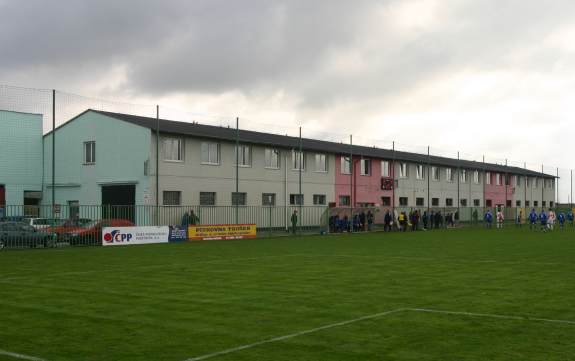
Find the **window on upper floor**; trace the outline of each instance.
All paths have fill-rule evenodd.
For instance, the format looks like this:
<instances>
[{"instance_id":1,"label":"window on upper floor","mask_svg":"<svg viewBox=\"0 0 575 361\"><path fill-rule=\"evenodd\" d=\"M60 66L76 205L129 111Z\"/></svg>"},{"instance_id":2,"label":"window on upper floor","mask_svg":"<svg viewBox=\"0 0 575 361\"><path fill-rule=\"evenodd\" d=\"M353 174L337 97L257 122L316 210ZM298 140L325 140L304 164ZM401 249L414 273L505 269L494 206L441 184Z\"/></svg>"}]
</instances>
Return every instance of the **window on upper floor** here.
<instances>
[{"instance_id":1,"label":"window on upper floor","mask_svg":"<svg viewBox=\"0 0 575 361\"><path fill-rule=\"evenodd\" d=\"M326 154L321 154L317 153L319 154L315 154L315 172L326 173L328 170L327 158Z\"/></svg>"},{"instance_id":2,"label":"window on upper floor","mask_svg":"<svg viewBox=\"0 0 575 361\"><path fill-rule=\"evenodd\" d=\"M424 178L424 170L423 165L419 164L417 164L416 167L416 179L421 180L425 179Z\"/></svg>"},{"instance_id":3,"label":"window on upper floor","mask_svg":"<svg viewBox=\"0 0 575 361\"><path fill-rule=\"evenodd\" d=\"M163 159L166 161L172 161L179 162L183 161L184 154L183 149L183 139L175 137L163 137L162 141L163 155Z\"/></svg>"},{"instance_id":4,"label":"window on upper floor","mask_svg":"<svg viewBox=\"0 0 575 361\"><path fill-rule=\"evenodd\" d=\"M371 160L369 159L363 159L363 157L360 161L360 175L367 176L371 175Z\"/></svg>"},{"instance_id":5,"label":"window on upper floor","mask_svg":"<svg viewBox=\"0 0 575 361\"><path fill-rule=\"evenodd\" d=\"M460 176L460 182L463 183L467 183L467 170L465 169L461 169L459 170Z\"/></svg>"},{"instance_id":6,"label":"window on upper floor","mask_svg":"<svg viewBox=\"0 0 575 361\"><path fill-rule=\"evenodd\" d=\"M384 177L390 177L390 165L389 161L381 161L381 176Z\"/></svg>"},{"instance_id":7,"label":"window on upper floor","mask_svg":"<svg viewBox=\"0 0 575 361\"><path fill-rule=\"evenodd\" d=\"M408 178L408 167L407 163L399 163L399 174L400 178Z\"/></svg>"},{"instance_id":8,"label":"window on upper floor","mask_svg":"<svg viewBox=\"0 0 575 361\"><path fill-rule=\"evenodd\" d=\"M306 160L305 153L298 151L293 150L295 151L292 151L292 169L294 170L298 170L305 171L305 166Z\"/></svg>"},{"instance_id":9,"label":"window on upper floor","mask_svg":"<svg viewBox=\"0 0 575 361\"><path fill-rule=\"evenodd\" d=\"M274 169L279 169L280 167L280 156L279 158L280 153L279 150L270 148L266 148L265 151L265 168Z\"/></svg>"},{"instance_id":10,"label":"window on upper floor","mask_svg":"<svg viewBox=\"0 0 575 361\"><path fill-rule=\"evenodd\" d=\"M238 146L234 148L234 162L235 164L237 160L237 164L241 167L250 167L251 165L251 147L247 145L238 145ZM236 149L237 148L237 156L236 153Z\"/></svg>"},{"instance_id":11,"label":"window on upper floor","mask_svg":"<svg viewBox=\"0 0 575 361\"><path fill-rule=\"evenodd\" d=\"M446 168L446 181L449 182L453 182L453 169L451 168Z\"/></svg>"},{"instance_id":12,"label":"window on upper floor","mask_svg":"<svg viewBox=\"0 0 575 361\"><path fill-rule=\"evenodd\" d=\"M220 149L219 143L213 142L201 142L201 164L219 165L220 161L220 152L219 147Z\"/></svg>"},{"instance_id":13,"label":"window on upper floor","mask_svg":"<svg viewBox=\"0 0 575 361\"><path fill-rule=\"evenodd\" d=\"M349 156L342 156L341 159L341 173L344 174L351 174L351 161Z\"/></svg>"},{"instance_id":14,"label":"window on upper floor","mask_svg":"<svg viewBox=\"0 0 575 361\"><path fill-rule=\"evenodd\" d=\"M496 185L498 186L502 184L501 179L501 175L500 173L496 173L495 177L496 179Z\"/></svg>"},{"instance_id":15,"label":"window on upper floor","mask_svg":"<svg viewBox=\"0 0 575 361\"><path fill-rule=\"evenodd\" d=\"M96 142L94 141L87 141L89 142L84 142L84 164L88 165L93 164L95 164L96 160Z\"/></svg>"},{"instance_id":16,"label":"window on upper floor","mask_svg":"<svg viewBox=\"0 0 575 361\"><path fill-rule=\"evenodd\" d=\"M475 184L479 184L480 181L479 172L478 170L475 170L473 173L474 182Z\"/></svg>"},{"instance_id":17,"label":"window on upper floor","mask_svg":"<svg viewBox=\"0 0 575 361\"><path fill-rule=\"evenodd\" d=\"M439 167L435 166L433 166L431 167L432 175L432 179L435 181L439 181L440 179L440 174Z\"/></svg>"},{"instance_id":18,"label":"window on upper floor","mask_svg":"<svg viewBox=\"0 0 575 361\"><path fill-rule=\"evenodd\" d=\"M492 181L492 177L491 172L486 172L485 179L485 184L490 185L491 185Z\"/></svg>"}]
</instances>

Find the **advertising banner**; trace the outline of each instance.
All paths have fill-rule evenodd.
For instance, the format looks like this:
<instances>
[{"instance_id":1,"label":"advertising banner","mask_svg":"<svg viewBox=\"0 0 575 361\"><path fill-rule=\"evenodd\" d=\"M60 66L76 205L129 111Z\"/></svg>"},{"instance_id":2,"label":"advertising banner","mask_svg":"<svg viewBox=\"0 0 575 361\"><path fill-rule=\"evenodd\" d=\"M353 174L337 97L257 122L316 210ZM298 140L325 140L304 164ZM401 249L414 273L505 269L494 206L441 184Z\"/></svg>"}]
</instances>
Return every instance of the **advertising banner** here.
<instances>
[{"instance_id":1,"label":"advertising banner","mask_svg":"<svg viewBox=\"0 0 575 361\"><path fill-rule=\"evenodd\" d=\"M188 231L187 227L183 226L169 226L169 242L187 241L188 239Z\"/></svg>"},{"instance_id":2,"label":"advertising banner","mask_svg":"<svg viewBox=\"0 0 575 361\"><path fill-rule=\"evenodd\" d=\"M189 240L229 240L233 239L256 238L256 224L224 224L222 225L193 225L188 227L188 236Z\"/></svg>"},{"instance_id":3,"label":"advertising banner","mask_svg":"<svg viewBox=\"0 0 575 361\"><path fill-rule=\"evenodd\" d=\"M169 239L169 226L163 226L157 227L155 226L148 226L144 227L104 227L102 230L102 242L103 246L124 245L146 244L157 243L167 243Z\"/></svg>"}]
</instances>

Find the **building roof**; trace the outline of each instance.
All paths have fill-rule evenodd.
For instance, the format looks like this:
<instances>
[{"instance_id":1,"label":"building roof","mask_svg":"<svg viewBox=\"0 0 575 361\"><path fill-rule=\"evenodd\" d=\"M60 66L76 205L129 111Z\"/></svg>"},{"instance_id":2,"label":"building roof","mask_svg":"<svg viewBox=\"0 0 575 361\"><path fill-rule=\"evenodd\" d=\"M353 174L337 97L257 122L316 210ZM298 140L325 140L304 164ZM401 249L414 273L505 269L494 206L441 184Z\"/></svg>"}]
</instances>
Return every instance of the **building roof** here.
<instances>
[{"instance_id":1,"label":"building roof","mask_svg":"<svg viewBox=\"0 0 575 361\"><path fill-rule=\"evenodd\" d=\"M407 152L373 147L359 146L321 140L306 138L302 138L302 150L341 154L349 154L351 149L354 156L362 156L366 157L427 164L457 168L474 169L503 173L509 173L529 176L555 178L555 176L522 168L489 163L435 156L424 154ZM193 123L159 119L159 126L162 133L185 135L218 140L236 141L236 129L232 128ZM299 149L299 137L294 137L239 129L239 142L272 146L293 149ZM154 118L118 113L93 110L89 110L109 117L154 130L156 130L158 120Z\"/></svg>"}]
</instances>

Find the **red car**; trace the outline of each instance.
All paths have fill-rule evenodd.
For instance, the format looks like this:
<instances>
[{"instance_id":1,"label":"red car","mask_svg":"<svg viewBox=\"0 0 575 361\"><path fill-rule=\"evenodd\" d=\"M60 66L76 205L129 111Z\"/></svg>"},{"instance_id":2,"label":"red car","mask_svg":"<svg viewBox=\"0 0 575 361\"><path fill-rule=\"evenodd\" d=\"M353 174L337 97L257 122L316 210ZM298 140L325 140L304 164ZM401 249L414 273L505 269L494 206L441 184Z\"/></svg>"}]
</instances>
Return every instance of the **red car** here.
<instances>
[{"instance_id":1,"label":"red car","mask_svg":"<svg viewBox=\"0 0 575 361\"><path fill-rule=\"evenodd\" d=\"M69 229L64 233L62 235L62 239L69 242L72 245L101 245L102 229L104 227L125 227L136 226L133 222L123 219L105 219L101 220L96 220L82 226Z\"/></svg>"},{"instance_id":2,"label":"red car","mask_svg":"<svg viewBox=\"0 0 575 361\"><path fill-rule=\"evenodd\" d=\"M61 224L56 226L52 226L47 228L42 231L44 231L57 234L59 240L63 235L80 227L84 227L93 222L91 219L85 218L79 218L77 219L69 219L65 221Z\"/></svg>"}]
</instances>

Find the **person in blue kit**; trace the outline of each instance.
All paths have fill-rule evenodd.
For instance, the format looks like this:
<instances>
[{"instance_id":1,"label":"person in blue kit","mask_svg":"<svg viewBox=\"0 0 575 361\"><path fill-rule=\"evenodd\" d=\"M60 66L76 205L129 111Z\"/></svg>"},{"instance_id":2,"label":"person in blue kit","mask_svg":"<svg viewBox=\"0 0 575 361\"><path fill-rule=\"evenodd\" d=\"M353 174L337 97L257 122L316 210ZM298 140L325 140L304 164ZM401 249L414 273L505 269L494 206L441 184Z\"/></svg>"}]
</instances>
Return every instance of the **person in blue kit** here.
<instances>
[{"instance_id":1,"label":"person in blue kit","mask_svg":"<svg viewBox=\"0 0 575 361\"><path fill-rule=\"evenodd\" d=\"M561 211L558 216L558 220L560 227L561 230L564 230L565 218L566 220L564 212Z\"/></svg>"},{"instance_id":2,"label":"person in blue kit","mask_svg":"<svg viewBox=\"0 0 575 361\"><path fill-rule=\"evenodd\" d=\"M567 214L567 219L572 227L573 227L574 223L574 215L572 210L569 210Z\"/></svg>"},{"instance_id":3,"label":"person in blue kit","mask_svg":"<svg viewBox=\"0 0 575 361\"><path fill-rule=\"evenodd\" d=\"M541 226L541 230L544 232L546 232L547 228L547 215L543 208L539 215L540 224Z\"/></svg>"},{"instance_id":4,"label":"person in blue kit","mask_svg":"<svg viewBox=\"0 0 575 361\"><path fill-rule=\"evenodd\" d=\"M529 215L530 228L531 230L536 229L536 225L538 218L538 216L535 210L536 209L532 209Z\"/></svg>"},{"instance_id":5,"label":"person in blue kit","mask_svg":"<svg viewBox=\"0 0 575 361\"><path fill-rule=\"evenodd\" d=\"M492 228L493 216L491 210L487 210L487 211L484 216L485 224L487 228Z\"/></svg>"}]
</instances>

